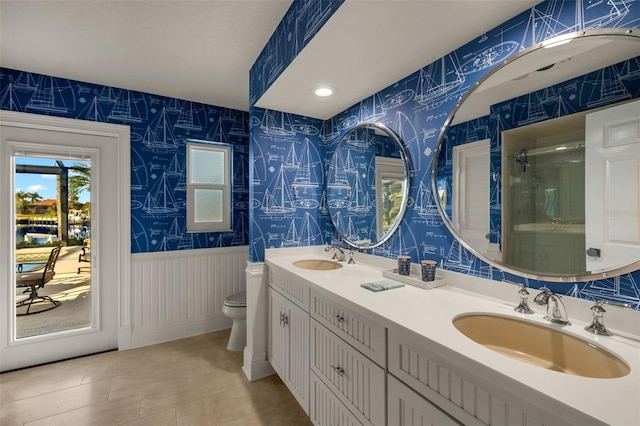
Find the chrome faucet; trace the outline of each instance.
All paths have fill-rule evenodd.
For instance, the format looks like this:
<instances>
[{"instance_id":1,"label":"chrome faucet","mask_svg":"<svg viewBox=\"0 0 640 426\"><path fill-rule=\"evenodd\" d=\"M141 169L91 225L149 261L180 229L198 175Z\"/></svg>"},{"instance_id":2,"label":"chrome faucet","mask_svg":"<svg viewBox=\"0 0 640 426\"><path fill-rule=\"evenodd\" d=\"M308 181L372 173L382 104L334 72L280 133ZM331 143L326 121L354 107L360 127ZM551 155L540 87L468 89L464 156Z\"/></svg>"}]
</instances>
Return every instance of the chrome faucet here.
<instances>
[{"instance_id":1,"label":"chrome faucet","mask_svg":"<svg viewBox=\"0 0 640 426\"><path fill-rule=\"evenodd\" d=\"M523 284L519 284L519 289L518 293L520 297L520 304L513 309L517 312L527 314L532 314L535 312L528 306L528 299L529 293L526 288ZM511 283L505 280L503 281L505 282Z\"/></svg>"},{"instance_id":2,"label":"chrome faucet","mask_svg":"<svg viewBox=\"0 0 640 426\"><path fill-rule=\"evenodd\" d=\"M342 262L346 260L346 257L344 252L341 248L336 246L332 244L325 248L324 251L327 252L333 249L333 254L332 259Z\"/></svg>"},{"instance_id":3,"label":"chrome faucet","mask_svg":"<svg viewBox=\"0 0 640 426\"><path fill-rule=\"evenodd\" d=\"M570 325L566 309L562 301L560 296L552 292L547 287L543 287L541 292L533 299L535 303L542 306L547 305L547 310L545 319L553 323L564 325Z\"/></svg>"},{"instance_id":4,"label":"chrome faucet","mask_svg":"<svg viewBox=\"0 0 640 426\"><path fill-rule=\"evenodd\" d=\"M597 335L612 336L613 334L607 328L604 323L604 314L606 311L603 307L604 303L613 306L625 308L632 308L632 306L628 304L608 302L603 300L598 300L591 309L593 313L593 318L592 323L584 329L589 332Z\"/></svg>"}]
</instances>

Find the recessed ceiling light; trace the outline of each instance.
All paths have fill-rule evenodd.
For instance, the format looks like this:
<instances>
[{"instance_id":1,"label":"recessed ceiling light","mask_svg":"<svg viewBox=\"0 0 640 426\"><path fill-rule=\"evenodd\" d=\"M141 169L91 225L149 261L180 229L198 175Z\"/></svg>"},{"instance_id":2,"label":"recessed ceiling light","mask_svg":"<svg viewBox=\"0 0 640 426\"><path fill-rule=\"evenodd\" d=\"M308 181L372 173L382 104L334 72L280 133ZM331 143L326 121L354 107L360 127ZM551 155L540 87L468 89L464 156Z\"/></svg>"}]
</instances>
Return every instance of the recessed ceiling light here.
<instances>
[{"instance_id":1,"label":"recessed ceiling light","mask_svg":"<svg viewBox=\"0 0 640 426\"><path fill-rule=\"evenodd\" d=\"M314 91L315 95L321 97L327 97L332 95L335 91L335 89L329 86L320 86L314 89Z\"/></svg>"}]
</instances>

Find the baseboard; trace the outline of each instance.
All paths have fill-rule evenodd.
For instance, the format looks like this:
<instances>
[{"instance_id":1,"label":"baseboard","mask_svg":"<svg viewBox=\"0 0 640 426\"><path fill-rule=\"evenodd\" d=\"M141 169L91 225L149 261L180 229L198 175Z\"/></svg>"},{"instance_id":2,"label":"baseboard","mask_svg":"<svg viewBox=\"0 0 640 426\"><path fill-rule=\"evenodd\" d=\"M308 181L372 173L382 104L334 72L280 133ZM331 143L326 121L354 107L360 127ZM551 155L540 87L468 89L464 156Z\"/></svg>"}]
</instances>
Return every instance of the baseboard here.
<instances>
[{"instance_id":1,"label":"baseboard","mask_svg":"<svg viewBox=\"0 0 640 426\"><path fill-rule=\"evenodd\" d=\"M246 346L243 354L244 358L242 370L249 381L252 382L275 374L275 372L271 365L266 359L266 353L264 353L254 356Z\"/></svg>"},{"instance_id":2,"label":"baseboard","mask_svg":"<svg viewBox=\"0 0 640 426\"><path fill-rule=\"evenodd\" d=\"M195 321L191 321L150 329L136 331L135 328L131 333L131 348L136 348L176 340L213 332L231 328L232 320L223 315L219 316Z\"/></svg>"}]
</instances>

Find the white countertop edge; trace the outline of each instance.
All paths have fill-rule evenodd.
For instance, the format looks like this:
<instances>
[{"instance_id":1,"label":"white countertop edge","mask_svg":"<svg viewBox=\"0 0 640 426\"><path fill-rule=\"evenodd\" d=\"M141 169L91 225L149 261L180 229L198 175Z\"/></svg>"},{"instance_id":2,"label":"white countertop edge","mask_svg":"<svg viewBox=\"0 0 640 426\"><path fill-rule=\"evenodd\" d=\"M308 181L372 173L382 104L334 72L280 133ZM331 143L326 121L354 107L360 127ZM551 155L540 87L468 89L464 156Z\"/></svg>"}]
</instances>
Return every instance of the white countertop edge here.
<instances>
[{"instance_id":1,"label":"white countertop edge","mask_svg":"<svg viewBox=\"0 0 640 426\"><path fill-rule=\"evenodd\" d=\"M496 374L495 379L508 378L503 385L520 384L518 391L523 395L549 404L556 400L561 403L555 408L559 410L562 406L574 409L596 420L615 425L640 425L640 340L632 340L621 336L601 337L590 334L582 329L587 323L572 316L572 311L568 309L572 325L564 327L565 331L601 346L621 357L630 365L632 370L629 375L616 379L592 379L573 376L551 371L528 365L485 348L462 335L452 324L453 318L459 314L471 312L488 312L517 317L522 315L512 311L515 304L450 285L427 290L409 286L377 293L371 292L360 287L361 283L384 278L381 271L395 265L395 259L388 259L357 253L355 265L344 264L343 268L333 271L310 271L291 266L293 260L322 258L329 259L331 254L324 252L324 246L313 246L304 248L267 250L265 263L293 273L314 289L379 322L399 332L403 329L436 343L443 351L442 356L448 359L460 359L478 363ZM543 313L537 312L532 315L527 315L525 319L548 326L552 324L542 319ZM377 265L367 265L365 261L367 256L372 257ZM422 317L425 321L415 321Z\"/></svg>"}]
</instances>

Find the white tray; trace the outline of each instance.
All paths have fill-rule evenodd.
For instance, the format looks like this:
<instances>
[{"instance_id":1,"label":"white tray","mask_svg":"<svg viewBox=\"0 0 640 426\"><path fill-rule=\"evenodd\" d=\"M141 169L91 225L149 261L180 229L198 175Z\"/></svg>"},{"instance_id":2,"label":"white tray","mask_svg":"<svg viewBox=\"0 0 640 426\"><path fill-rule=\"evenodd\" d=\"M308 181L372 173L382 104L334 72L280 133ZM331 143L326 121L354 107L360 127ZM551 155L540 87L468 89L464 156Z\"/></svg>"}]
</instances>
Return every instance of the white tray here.
<instances>
[{"instance_id":1,"label":"white tray","mask_svg":"<svg viewBox=\"0 0 640 426\"><path fill-rule=\"evenodd\" d=\"M446 285L446 279L438 275L437 270L434 281L423 281L421 278L422 275L421 270L421 266L416 264L411 264L410 275L399 275L397 268L382 271L384 277L410 285L425 289L429 289L439 287Z\"/></svg>"}]
</instances>

